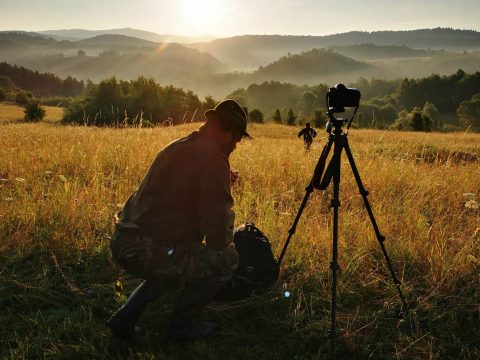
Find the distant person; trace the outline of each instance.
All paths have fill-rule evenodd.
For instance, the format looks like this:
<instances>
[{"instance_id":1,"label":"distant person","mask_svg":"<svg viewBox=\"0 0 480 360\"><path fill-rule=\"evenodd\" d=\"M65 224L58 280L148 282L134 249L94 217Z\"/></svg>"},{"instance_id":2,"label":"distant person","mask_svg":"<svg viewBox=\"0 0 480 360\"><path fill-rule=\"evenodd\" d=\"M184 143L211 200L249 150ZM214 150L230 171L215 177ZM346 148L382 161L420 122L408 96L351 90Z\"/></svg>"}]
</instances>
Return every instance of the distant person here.
<instances>
[{"instance_id":1,"label":"distant person","mask_svg":"<svg viewBox=\"0 0 480 360\"><path fill-rule=\"evenodd\" d=\"M301 130L298 134L299 139L302 135L305 149L309 152L314 137L316 137L317 133L314 129L310 127L310 123L308 122L307 121L306 126L306 127Z\"/></svg>"},{"instance_id":2,"label":"distant person","mask_svg":"<svg viewBox=\"0 0 480 360\"><path fill-rule=\"evenodd\" d=\"M167 332L167 337L179 340L193 340L209 336L218 326L213 322L196 322L197 316L215 297L223 284L229 281L238 265L238 255L233 242L234 214L232 210L233 202L230 186L237 178L237 173L230 170L229 157L243 137L249 136L246 131L247 115L234 100L226 100L219 103L216 107L205 112L206 122L199 130L169 144L159 152L137 190L132 194L119 214L111 242L112 257L133 275L144 279L122 307L108 320L107 325L115 336L132 337L141 329L134 325L148 304L158 298L167 291L174 289L182 289L175 305Z\"/></svg>"}]
</instances>

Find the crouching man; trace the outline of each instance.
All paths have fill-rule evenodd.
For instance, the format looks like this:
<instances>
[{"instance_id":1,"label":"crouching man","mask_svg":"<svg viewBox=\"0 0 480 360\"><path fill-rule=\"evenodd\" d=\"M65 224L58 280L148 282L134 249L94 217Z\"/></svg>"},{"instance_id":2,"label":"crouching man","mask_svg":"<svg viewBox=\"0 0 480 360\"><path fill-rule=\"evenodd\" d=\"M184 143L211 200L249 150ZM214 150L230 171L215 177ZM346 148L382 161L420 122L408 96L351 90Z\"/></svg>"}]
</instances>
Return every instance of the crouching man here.
<instances>
[{"instance_id":1,"label":"crouching man","mask_svg":"<svg viewBox=\"0 0 480 360\"><path fill-rule=\"evenodd\" d=\"M169 290L182 289L172 314L167 337L180 340L193 340L206 337L218 328L214 323L194 321L200 312L212 301L222 285L229 281L238 264L238 255L232 242L234 221L233 204L230 187L231 183L231 173L228 159L239 141L245 136L249 136L246 131L247 117L242 108L233 100L225 100L204 114L208 120L197 131L168 145L158 153L139 187L129 198L119 216L111 242L111 247L113 258L130 273L144 280L130 296L125 304L108 320L107 325L115 336L130 337L140 330L135 324L147 305Z\"/></svg>"}]
</instances>

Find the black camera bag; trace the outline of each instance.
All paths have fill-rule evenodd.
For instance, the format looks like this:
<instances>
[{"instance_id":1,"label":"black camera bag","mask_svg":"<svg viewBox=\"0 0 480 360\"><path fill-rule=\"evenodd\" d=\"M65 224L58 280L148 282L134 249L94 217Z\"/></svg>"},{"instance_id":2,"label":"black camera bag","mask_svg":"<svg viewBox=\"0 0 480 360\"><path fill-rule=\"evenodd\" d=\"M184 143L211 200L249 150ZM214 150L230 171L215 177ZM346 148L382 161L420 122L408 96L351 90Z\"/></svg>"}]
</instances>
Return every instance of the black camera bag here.
<instances>
[{"instance_id":1,"label":"black camera bag","mask_svg":"<svg viewBox=\"0 0 480 360\"><path fill-rule=\"evenodd\" d=\"M234 235L234 239L235 247L239 255L239 265L230 282L226 284L219 294L218 299L225 301L240 300L246 298L255 292L272 286L278 280L278 270L277 263L273 255L270 243L267 237L252 223L246 223L235 230Z\"/></svg>"}]
</instances>

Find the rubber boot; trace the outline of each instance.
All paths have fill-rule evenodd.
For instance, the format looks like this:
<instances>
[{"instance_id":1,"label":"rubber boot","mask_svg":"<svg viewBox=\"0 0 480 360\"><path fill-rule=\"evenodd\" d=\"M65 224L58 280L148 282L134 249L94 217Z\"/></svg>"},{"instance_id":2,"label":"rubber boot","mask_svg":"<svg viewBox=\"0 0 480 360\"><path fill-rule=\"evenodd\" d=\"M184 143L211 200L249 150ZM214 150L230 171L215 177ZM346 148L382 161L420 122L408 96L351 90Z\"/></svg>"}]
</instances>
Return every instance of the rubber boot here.
<instances>
[{"instance_id":1,"label":"rubber boot","mask_svg":"<svg viewBox=\"0 0 480 360\"><path fill-rule=\"evenodd\" d=\"M186 285L179 298L176 306L173 312L169 329L167 332L167 337L174 340L183 341L191 341L205 338L209 336L219 328L218 324L211 322L194 322L194 320L206 306L212 302L220 289L222 283L217 280L206 280L196 280Z\"/></svg>"},{"instance_id":2,"label":"rubber boot","mask_svg":"<svg viewBox=\"0 0 480 360\"><path fill-rule=\"evenodd\" d=\"M141 332L141 328L135 326L136 322L143 312L147 305L149 303L155 300L165 291L161 286L154 285L154 283L150 281L144 281L138 286L130 296L125 304L107 321L106 325L112 332L114 336L127 338L132 337L137 333Z\"/></svg>"}]
</instances>

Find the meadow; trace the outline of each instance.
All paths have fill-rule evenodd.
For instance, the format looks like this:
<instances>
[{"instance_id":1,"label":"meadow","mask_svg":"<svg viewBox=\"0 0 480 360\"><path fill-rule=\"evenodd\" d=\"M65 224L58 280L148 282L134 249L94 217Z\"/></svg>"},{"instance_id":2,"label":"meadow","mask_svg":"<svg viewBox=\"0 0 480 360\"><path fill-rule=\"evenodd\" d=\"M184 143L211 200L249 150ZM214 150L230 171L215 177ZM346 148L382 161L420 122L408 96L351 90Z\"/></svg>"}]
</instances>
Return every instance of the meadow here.
<instances>
[{"instance_id":1,"label":"meadow","mask_svg":"<svg viewBox=\"0 0 480 360\"><path fill-rule=\"evenodd\" d=\"M174 300L174 293L149 306L140 323L147 328L147 334L133 341L113 339L103 324L139 282L113 264L109 251L109 239L113 226L113 217L139 183L158 150L171 141L196 129L199 124L147 129L118 129L63 126L52 123L8 123L0 127L0 358L5 359L318 359L330 359L327 332L329 328L331 235L330 189L312 194L285 259L277 286L270 291L242 302L212 305L204 316L220 323L223 329L211 340L187 344L170 343L165 340L164 332ZM462 133L418 133L352 129L349 136L351 147L381 232L386 236L385 244L412 308L401 320L396 315L400 303L345 156L341 186L338 305L338 324L343 330L338 342L337 359L479 359L480 353L480 134ZM232 189L235 201L236 226L251 220L269 237L278 256L297 211L327 135L321 130L310 152L306 153L296 134L299 128L267 124L251 126L252 140L243 140L231 157L231 166L239 171L239 181ZM287 288L293 294L287 298L282 295Z\"/></svg>"},{"instance_id":2,"label":"meadow","mask_svg":"<svg viewBox=\"0 0 480 360\"><path fill-rule=\"evenodd\" d=\"M13 103L0 103L0 124L16 122L22 121L25 115L24 112L24 108ZM49 106L43 106L46 112L45 116L43 121L48 122L58 122L63 116L63 108L59 107Z\"/></svg>"}]
</instances>

